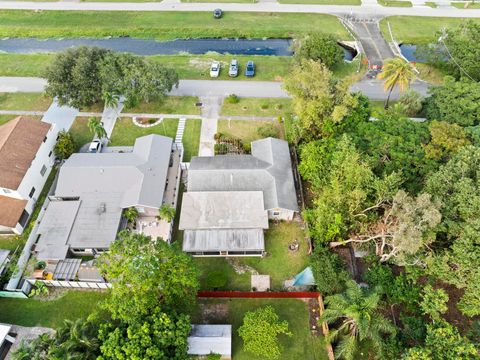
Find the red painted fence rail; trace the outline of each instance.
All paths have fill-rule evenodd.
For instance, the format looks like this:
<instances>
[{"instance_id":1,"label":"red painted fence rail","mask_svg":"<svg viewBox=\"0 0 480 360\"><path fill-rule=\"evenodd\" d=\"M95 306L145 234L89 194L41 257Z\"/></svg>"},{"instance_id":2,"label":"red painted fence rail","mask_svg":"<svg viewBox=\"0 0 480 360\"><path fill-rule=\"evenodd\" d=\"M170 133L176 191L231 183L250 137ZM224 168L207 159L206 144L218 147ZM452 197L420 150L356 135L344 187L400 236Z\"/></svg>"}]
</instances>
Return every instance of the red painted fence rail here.
<instances>
[{"instance_id":1,"label":"red painted fence rail","mask_svg":"<svg viewBox=\"0 0 480 360\"><path fill-rule=\"evenodd\" d=\"M253 292L231 291L200 291L197 293L197 297L202 298L318 298L320 294L319 292Z\"/></svg>"}]
</instances>

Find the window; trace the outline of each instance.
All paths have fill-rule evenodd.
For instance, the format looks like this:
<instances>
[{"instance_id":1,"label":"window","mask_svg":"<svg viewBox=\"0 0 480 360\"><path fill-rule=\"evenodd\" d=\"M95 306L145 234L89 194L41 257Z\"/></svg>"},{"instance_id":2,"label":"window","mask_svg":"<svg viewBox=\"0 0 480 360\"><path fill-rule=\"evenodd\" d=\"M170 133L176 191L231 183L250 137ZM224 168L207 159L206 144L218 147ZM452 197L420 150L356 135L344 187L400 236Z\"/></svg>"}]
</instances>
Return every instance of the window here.
<instances>
[{"instance_id":1,"label":"window","mask_svg":"<svg viewBox=\"0 0 480 360\"><path fill-rule=\"evenodd\" d=\"M53 152L51 150L48 155L48 157L52 157L51 156Z\"/></svg>"},{"instance_id":2,"label":"window","mask_svg":"<svg viewBox=\"0 0 480 360\"><path fill-rule=\"evenodd\" d=\"M43 141L45 143L47 139L47 137L46 135Z\"/></svg>"},{"instance_id":3,"label":"window","mask_svg":"<svg viewBox=\"0 0 480 360\"><path fill-rule=\"evenodd\" d=\"M280 212L276 211L274 211L273 214L273 216L279 216L280 214Z\"/></svg>"},{"instance_id":4,"label":"window","mask_svg":"<svg viewBox=\"0 0 480 360\"><path fill-rule=\"evenodd\" d=\"M44 176L47 170L47 167L44 165L43 165L40 172L41 175Z\"/></svg>"},{"instance_id":5,"label":"window","mask_svg":"<svg viewBox=\"0 0 480 360\"><path fill-rule=\"evenodd\" d=\"M11 190L7 189L3 189L3 192L7 194L13 192Z\"/></svg>"},{"instance_id":6,"label":"window","mask_svg":"<svg viewBox=\"0 0 480 360\"><path fill-rule=\"evenodd\" d=\"M22 214L19 220L19 224L24 228L30 215L26 210L23 210Z\"/></svg>"},{"instance_id":7,"label":"window","mask_svg":"<svg viewBox=\"0 0 480 360\"><path fill-rule=\"evenodd\" d=\"M35 188L33 186L29 194L29 197L32 198L35 192Z\"/></svg>"}]
</instances>

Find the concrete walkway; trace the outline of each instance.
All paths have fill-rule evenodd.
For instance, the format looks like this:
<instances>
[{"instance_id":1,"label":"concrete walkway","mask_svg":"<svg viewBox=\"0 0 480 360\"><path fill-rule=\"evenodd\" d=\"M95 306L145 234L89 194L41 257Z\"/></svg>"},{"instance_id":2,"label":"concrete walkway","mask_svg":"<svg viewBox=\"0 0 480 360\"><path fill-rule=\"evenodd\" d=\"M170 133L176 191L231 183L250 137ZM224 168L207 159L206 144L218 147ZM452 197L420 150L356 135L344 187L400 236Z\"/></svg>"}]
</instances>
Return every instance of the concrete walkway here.
<instances>
[{"instance_id":1,"label":"concrete walkway","mask_svg":"<svg viewBox=\"0 0 480 360\"><path fill-rule=\"evenodd\" d=\"M208 97L201 97L200 100L203 104L202 109L202 120L200 138L199 152L199 156L214 156L215 154L214 150L215 142L214 136L217 131L218 119L222 102L223 101L222 97L214 96Z\"/></svg>"},{"instance_id":2,"label":"concrete walkway","mask_svg":"<svg viewBox=\"0 0 480 360\"><path fill-rule=\"evenodd\" d=\"M242 3L177 3L172 1L158 2L140 2L136 3L118 2L39 2L17 1L0 1L0 9L25 10L32 10L95 11L196 11L200 12L213 10L219 8L226 12L306 13L318 13L344 16L351 14L363 18L381 17L397 15L435 17L455 17L480 18L480 9L460 9L448 7L431 8L427 6L403 7L384 7L377 3L367 2L360 6L342 5L319 5L297 4L281 4L274 2Z\"/></svg>"},{"instance_id":3,"label":"concrete walkway","mask_svg":"<svg viewBox=\"0 0 480 360\"><path fill-rule=\"evenodd\" d=\"M118 102L118 104L114 107L105 107L103 112L102 115L101 121L105 130L107 134L107 138L110 138L114 128L116 121L120 114L123 108L125 99L121 96Z\"/></svg>"}]
</instances>

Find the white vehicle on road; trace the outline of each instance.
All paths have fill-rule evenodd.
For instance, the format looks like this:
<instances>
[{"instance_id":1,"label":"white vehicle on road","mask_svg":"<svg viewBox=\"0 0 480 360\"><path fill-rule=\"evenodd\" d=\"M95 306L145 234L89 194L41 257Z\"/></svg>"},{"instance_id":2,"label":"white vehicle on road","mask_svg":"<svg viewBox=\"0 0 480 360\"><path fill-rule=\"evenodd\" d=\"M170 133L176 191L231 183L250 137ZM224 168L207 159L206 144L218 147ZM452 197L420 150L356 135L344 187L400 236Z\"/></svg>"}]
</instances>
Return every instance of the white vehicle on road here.
<instances>
[{"instance_id":1,"label":"white vehicle on road","mask_svg":"<svg viewBox=\"0 0 480 360\"><path fill-rule=\"evenodd\" d=\"M210 77L215 78L216 78L219 76L220 70L220 62L216 61L213 61L210 68Z\"/></svg>"}]
</instances>

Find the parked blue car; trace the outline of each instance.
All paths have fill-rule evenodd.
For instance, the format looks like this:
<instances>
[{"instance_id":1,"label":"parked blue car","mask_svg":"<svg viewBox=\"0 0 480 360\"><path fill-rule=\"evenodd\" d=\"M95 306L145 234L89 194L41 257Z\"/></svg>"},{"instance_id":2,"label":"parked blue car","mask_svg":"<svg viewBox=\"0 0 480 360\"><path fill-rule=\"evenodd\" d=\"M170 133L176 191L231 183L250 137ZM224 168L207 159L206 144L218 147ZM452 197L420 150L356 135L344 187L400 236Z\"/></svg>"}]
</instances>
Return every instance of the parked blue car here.
<instances>
[{"instance_id":1,"label":"parked blue car","mask_svg":"<svg viewBox=\"0 0 480 360\"><path fill-rule=\"evenodd\" d=\"M245 72L245 76L248 77L253 77L255 74L255 66L253 61L248 61L246 65Z\"/></svg>"}]
</instances>

